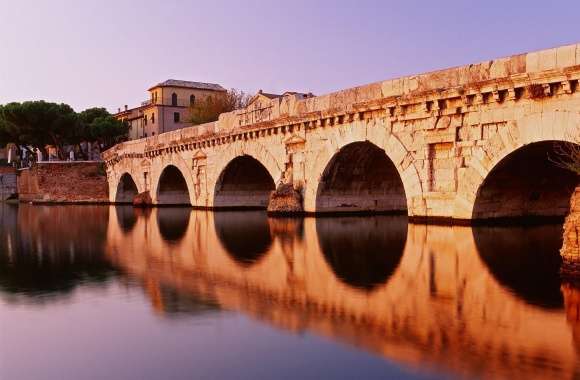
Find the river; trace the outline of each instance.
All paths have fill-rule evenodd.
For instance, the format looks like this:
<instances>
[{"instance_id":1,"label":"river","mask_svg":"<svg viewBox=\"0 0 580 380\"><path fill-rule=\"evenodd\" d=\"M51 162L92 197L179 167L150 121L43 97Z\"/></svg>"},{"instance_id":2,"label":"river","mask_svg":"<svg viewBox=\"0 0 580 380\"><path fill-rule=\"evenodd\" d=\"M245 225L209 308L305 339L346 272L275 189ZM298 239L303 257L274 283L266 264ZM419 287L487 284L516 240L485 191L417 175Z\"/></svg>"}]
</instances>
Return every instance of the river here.
<instances>
[{"instance_id":1,"label":"river","mask_svg":"<svg viewBox=\"0 0 580 380\"><path fill-rule=\"evenodd\" d=\"M178 208L135 210L131 207L87 206L32 206L0 205L0 378L12 380L77 379L283 379L287 378L434 379L571 379L579 377L580 327L578 320L580 292L558 279L562 225L519 227L477 227L410 224L405 216L304 218L268 218L264 212L209 212Z\"/></svg>"}]
</instances>

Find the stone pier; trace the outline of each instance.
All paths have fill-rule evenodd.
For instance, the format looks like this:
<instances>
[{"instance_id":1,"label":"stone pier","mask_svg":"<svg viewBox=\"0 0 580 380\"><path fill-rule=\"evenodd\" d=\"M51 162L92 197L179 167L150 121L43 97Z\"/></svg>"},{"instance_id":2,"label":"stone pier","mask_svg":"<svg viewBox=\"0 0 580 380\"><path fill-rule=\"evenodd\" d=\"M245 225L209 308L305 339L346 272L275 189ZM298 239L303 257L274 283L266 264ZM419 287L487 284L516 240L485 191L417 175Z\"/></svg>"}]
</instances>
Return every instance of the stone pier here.
<instances>
[{"instance_id":1,"label":"stone pier","mask_svg":"<svg viewBox=\"0 0 580 380\"><path fill-rule=\"evenodd\" d=\"M580 185L576 187L576 188L572 196L570 204L570 210L569 214L566 218L564 226L564 232L563 245L561 251L562 260L563 260L561 273L563 277L573 279L580 279Z\"/></svg>"}]
</instances>

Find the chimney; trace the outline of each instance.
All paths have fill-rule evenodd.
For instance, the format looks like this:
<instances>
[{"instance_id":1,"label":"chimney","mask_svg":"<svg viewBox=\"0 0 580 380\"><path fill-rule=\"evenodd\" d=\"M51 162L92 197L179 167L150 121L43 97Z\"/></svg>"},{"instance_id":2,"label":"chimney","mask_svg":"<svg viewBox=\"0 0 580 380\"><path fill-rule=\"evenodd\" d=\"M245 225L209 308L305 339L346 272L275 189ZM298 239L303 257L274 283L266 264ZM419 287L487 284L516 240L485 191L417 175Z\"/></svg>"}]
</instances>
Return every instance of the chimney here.
<instances>
[{"instance_id":1,"label":"chimney","mask_svg":"<svg viewBox=\"0 0 580 380\"><path fill-rule=\"evenodd\" d=\"M121 108L118 108L118 113L122 112L121 111Z\"/></svg>"},{"instance_id":2,"label":"chimney","mask_svg":"<svg viewBox=\"0 0 580 380\"><path fill-rule=\"evenodd\" d=\"M124 105L125 111L129 110L128 109L128 105Z\"/></svg>"}]
</instances>

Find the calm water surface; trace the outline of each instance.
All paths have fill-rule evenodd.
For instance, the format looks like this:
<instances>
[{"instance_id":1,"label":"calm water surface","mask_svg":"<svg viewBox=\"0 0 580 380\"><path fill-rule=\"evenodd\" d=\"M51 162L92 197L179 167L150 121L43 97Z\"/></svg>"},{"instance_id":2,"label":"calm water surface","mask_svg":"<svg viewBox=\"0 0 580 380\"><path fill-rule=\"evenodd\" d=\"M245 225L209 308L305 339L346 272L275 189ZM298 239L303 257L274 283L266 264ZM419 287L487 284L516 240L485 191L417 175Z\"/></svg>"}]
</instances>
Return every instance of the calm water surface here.
<instances>
[{"instance_id":1,"label":"calm water surface","mask_svg":"<svg viewBox=\"0 0 580 380\"><path fill-rule=\"evenodd\" d=\"M205 212L167 208L137 212L130 207L0 205L0 379L252 379L271 378L450 379L459 378L512 379L571 379L579 377L580 328L576 320L580 293L558 279L561 226L541 226L529 228L449 227L408 224L406 217L364 217L288 219L270 219L262 212Z\"/></svg>"}]
</instances>

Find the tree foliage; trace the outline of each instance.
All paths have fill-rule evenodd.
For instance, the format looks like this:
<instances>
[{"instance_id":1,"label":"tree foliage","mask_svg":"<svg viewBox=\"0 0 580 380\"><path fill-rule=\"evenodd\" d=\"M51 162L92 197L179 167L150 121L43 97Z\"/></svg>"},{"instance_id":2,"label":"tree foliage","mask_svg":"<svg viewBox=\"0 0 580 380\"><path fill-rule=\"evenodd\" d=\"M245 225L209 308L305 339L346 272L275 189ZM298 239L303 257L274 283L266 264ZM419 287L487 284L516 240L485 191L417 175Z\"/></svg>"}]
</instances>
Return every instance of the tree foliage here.
<instances>
[{"instance_id":1,"label":"tree foliage","mask_svg":"<svg viewBox=\"0 0 580 380\"><path fill-rule=\"evenodd\" d=\"M0 135L2 146L11 142L17 144L31 146L45 152L46 145L52 145L58 148L62 148L68 141L71 134L75 132L79 122L78 117L74 110L69 106L65 104L50 103L43 101L29 101L21 103L14 102L2 106L0 116Z\"/></svg>"},{"instance_id":2,"label":"tree foliage","mask_svg":"<svg viewBox=\"0 0 580 380\"><path fill-rule=\"evenodd\" d=\"M0 105L0 145L4 146L10 142L25 147L37 148L46 156L46 146L56 146L60 159L64 158L64 145L76 145L84 141L92 142L97 141L106 147L110 147L126 135L128 127L113 117L103 108L90 108L78 114L68 105L39 101L28 101L20 103L16 102Z\"/></svg>"},{"instance_id":3,"label":"tree foliage","mask_svg":"<svg viewBox=\"0 0 580 380\"><path fill-rule=\"evenodd\" d=\"M252 97L242 91L231 89L225 93L206 97L199 100L189 107L190 121L193 125L197 125L210 122L217 121L221 113L230 112L247 106L251 98Z\"/></svg>"},{"instance_id":4,"label":"tree foliage","mask_svg":"<svg viewBox=\"0 0 580 380\"><path fill-rule=\"evenodd\" d=\"M78 115L81 122L83 134L83 141L97 141L102 144L107 148L111 147L126 137L129 129L128 125L116 119L104 108L90 108L83 111Z\"/></svg>"},{"instance_id":5,"label":"tree foliage","mask_svg":"<svg viewBox=\"0 0 580 380\"><path fill-rule=\"evenodd\" d=\"M112 115L102 116L95 118L88 126L86 141L97 141L103 145L104 149L108 149L125 138L129 129L128 125L116 119Z\"/></svg>"}]
</instances>

